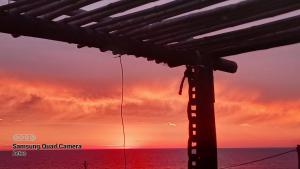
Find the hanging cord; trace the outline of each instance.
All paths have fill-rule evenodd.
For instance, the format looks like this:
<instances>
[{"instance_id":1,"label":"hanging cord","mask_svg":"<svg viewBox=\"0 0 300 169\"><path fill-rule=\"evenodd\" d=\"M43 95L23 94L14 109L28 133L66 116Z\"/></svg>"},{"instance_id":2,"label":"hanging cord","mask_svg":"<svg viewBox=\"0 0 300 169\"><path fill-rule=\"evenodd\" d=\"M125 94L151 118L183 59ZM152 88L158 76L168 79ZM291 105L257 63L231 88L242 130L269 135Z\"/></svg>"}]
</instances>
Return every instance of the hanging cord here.
<instances>
[{"instance_id":1,"label":"hanging cord","mask_svg":"<svg viewBox=\"0 0 300 169\"><path fill-rule=\"evenodd\" d=\"M177 94L182 95L182 92L185 79L189 76L189 73L187 68L184 73L184 75L182 79L180 84L179 93Z\"/></svg>"},{"instance_id":2,"label":"hanging cord","mask_svg":"<svg viewBox=\"0 0 300 169\"><path fill-rule=\"evenodd\" d=\"M127 167L127 163L126 150L126 140L125 127L123 114L123 110L124 94L124 73L122 59L122 55L119 55L120 66L121 70L121 97L120 112L122 124L123 138L123 147L124 163L124 169L128 168Z\"/></svg>"},{"instance_id":3,"label":"hanging cord","mask_svg":"<svg viewBox=\"0 0 300 169\"><path fill-rule=\"evenodd\" d=\"M228 169L236 167L250 164L266 160L274 158L280 156L293 152L297 152L295 151L297 150L294 149L281 153L269 156L268 156L264 158L259 159L247 162L239 164L237 164L225 167L221 167L220 169Z\"/></svg>"}]
</instances>

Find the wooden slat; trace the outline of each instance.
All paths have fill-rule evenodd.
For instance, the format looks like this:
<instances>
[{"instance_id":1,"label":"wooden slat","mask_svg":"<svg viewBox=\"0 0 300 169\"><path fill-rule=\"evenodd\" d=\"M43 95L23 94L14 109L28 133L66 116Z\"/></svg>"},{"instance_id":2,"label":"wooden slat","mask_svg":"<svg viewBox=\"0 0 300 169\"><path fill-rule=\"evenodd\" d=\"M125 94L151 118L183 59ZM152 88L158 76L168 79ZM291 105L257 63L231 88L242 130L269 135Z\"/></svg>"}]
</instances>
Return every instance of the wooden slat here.
<instances>
[{"instance_id":1,"label":"wooden slat","mask_svg":"<svg viewBox=\"0 0 300 169\"><path fill-rule=\"evenodd\" d=\"M156 44L167 44L173 42L179 42L184 41L190 39L192 39L194 36L201 35L222 29L226 27L235 26L239 25L237 24L233 23L227 23L210 27L204 28L205 29L192 30L189 32L184 31L175 32L163 35L163 36L152 39L148 42L152 42ZM282 12L281 14L283 14Z\"/></svg>"},{"instance_id":2,"label":"wooden slat","mask_svg":"<svg viewBox=\"0 0 300 169\"><path fill-rule=\"evenodd\" d=\"M10 9L19 7L27 3L30 3L36 1L34 0L19 0L19 1L7 4L0 6L0 11L10 10L8 9Z\"/></svg>"},{"instance_id":3,"label":"wooden slat","mask_svg":"<svg viewBox=\"0 0 300 169\"><path fill-rule=\"evenodd\" d=\"M270 23L266 23L261 25L251 27L244 29L234 31L217 35L183 42L171 45L169 45L170 48L174 48L178 49L178 48L186 50L197 50L201 49L201 51L204 51L212 49L217 50L220 48L224 48L227 46L232 46L232 44L234 44L245 41L252 38L256 37L260 37L266 35L270 33L284 31L284 30L288 30L291 28L299 27L300 25L300 16L296 16L288 18L281 20L275 21Z\"/></svg>"},{"instance_id":4,"label":"wooden slat","mask_svg":"<svg viewBox=\"0 0 300 169\"><path fill-rule=\"evenodd\" d=\"M79 0L59 0L61 1L56 1L50 2L47 4L38 8L36 8L26 12L26 15L31 16L39 16L43 14L47 13L53 10L69 4L75 3L77 3L75 2Z\"/></svg>"},{"instance_id":5,"label":"wooden slat","mask_svg":"<svg viewBox=\"0 0 300 169\"><path fill-rule=\"evenodd\" d=\"M159 23L146 27L140 29L134 30L126 34L128 36L132 36L137 38L144 39L163 40L167 41L167 43L192 37L198 35L203 34L222 29L238 25L257 20L285 13L290 11L295 10L300 8L300 1L296 0L271 0L273 1L265 0L248 0L240 3L228 6L222 7L217 9L191 15L180 18L170 20L165 22Z\"/></svg>"},{"instance_id":6,"label":"wooden slat","mask_svg":"<svg viewBox=\"0 0 300 169\"><path fill-rule=\"evenodd\" d=\"M25 3L24 5L19 6L15 8L10 9L9 12L15 14L20 14L27 11L32 10L32 9L40 7L47 4L48 3L50 3L50 0L40 0L38 1L33 2L29 3Z\"/></svg>"},{"instance_id":7,"label":"wooden slat","mask_svg":"<svg viewBox=\"0 0 300 169\"><path fill-rule=\"evenodd\" d=\"M75 10L66 12L63 14L61 15L65 15L72 16L80 14L85 12L87 11L80 9ZM47 19L47 20L51 20L51 18L43 18L41 15L40 18ZM60 14L59 16L61 16Z\"/></svg>"},{"instance_id":8,"label":"wooden slat","mask_svg":"<svg viewBox=\"0 0 300 169\"><path fill-rule=\"evenodd\" d=\"M79 6L81 7L74 8L70 10L67 10L62 13L58 14L56 17L52 18L46 18L42 17L40 18L48 19L50 20L60 16L62 15L66 15L71 16L80 14L84 12L87 12L81 9L78 9L83 6ZM56 7L55 11L54 9L48 13L56 12L56 11L68 6L70 5L61 5L60 7ZM86 4L89 4L100 0L81 0L82 1L88 1L90 2ZM34 1L36 0L13 0L18 3L22 1ZM72 6L73 5L78 3L75 2L80 1L80 0L72 0L73 2ZM35 10L39 10L41 8L45 8L43 7L48 6L47 3L46 5L36 9L32 9ZM58 2L60 1L55 1L51 0L53 1L49 1L49 4ZM0 9L2 7L1 5ZM29 4L28 2L26 3Z\"/></svg>"},{"instance_id":9,"label":"wooden slat","mask_svg":"<svg viewBox=\"0 0 300 169\"><path fill-rule=\"evenodd\" d=\"M206 56L215 57L222 57L240 54L243 53L255 51L259 50L263 50L272 48L282 46L298 43L300 43L300 27L295 27L297 28L293 28L284 31L271 33L267 35L259 37L255 37L246 41L237 43L235 45L220 49L216 50L211 49L209 53L205 53Z\"/></svg>"},{"instance_id":10,"label":"wooden slat","mask_svg":"<svg viewBox=\"0 0 300 169\"><path fill-rule=\"evenodd\" d=\"M161 11L150 15L145 17L142 17L138 19L133 21L132 23L128 22L127 21L127 26L124 25L114 33L117 34L126 34L131 31L145 26L151 24L158 22L160 22L164 19L165 19L188 12L194 10L203 8L214 4L223 1L216 1L210 0L212 1L192 1L192 3L186 3L183 5L178 6L173 9L167 10L161 10ZM139 24L135 24L136 21Z\"/></svg>"},{"instance_id":11,"label":"wooden slat","mask_svg":"<svg viewBox=\"0 0 300 169\"><path fill-rule=\"evenodd\" d=\"M150 8L143 10L135 12L125 15L109 19L103 18L105 19L99 20L97 24L91 26L90 28L99 30L100 31L106 31L104 32L111 31L117 29L117 27L124 27L124 22L131 20L136 20L139 18L144 17L152 13L156 13L162 11L162 10L166 10L170 8L178 5L179 6L183 5L184 3L188 3L187 0L174 0L174 1L161 5Z\"/></svg>"},{"instance_id":12,"label":"wooden slat","mask_svg":"<svg viewBox=\"0 0 300 169\"><path fill-rule=\"evenodd\" d=\"M161 5L143 10L135 12L125 15L113 18L107 19L106 18L101 20L99 20L97 24L89 27L93 29L102 28L101 31L114 29L115 28L110 28L111 26L116 25L127 20L129 20L137 18L143 16L149 15L149 14L158 12L162 10L166 10L175 5L182 5L182 4L187 2L187 0L174 0L174 1ZM108 28L105 28L106 27Z\"/></svg>"},{"instance_id":13,"label":"wooden slat","mask_svg":"<svg viewBox=\"0 0 300 169\"><path fill-rule=\"evenodd\" d=\"M111 15L128 10L135 7L149 3L154 1L156 0L143 0L135 1L121 0L103 7L98 8L76 16L65 19L63 22L68 23L74 25L83 25Z\"/></svg>"},{"instance_id":14,"label":"wooden slat","mask_svg":"<svg viewBox=\"0 0 300 169\"><path fill-rule=\"evenodd\" d=\"M103 31L112 31L117 30L117 34L118 33L122 34L122 32L127 32L125 31L135 29L149 24L160 21L164 19L184 13L190 11L197 9L203 8L210 5L221 2L225 1L223 0L198 1L192 0L194 1L188 0L176 0L165 4L154 7L144 10L130 14L104 21L90 27L94 28L99 28L96 30Z\"/></svg>"},{"instance_id":15,"label":"wooden slat","mask_svg":"<svg viewBox=\"0 0 300 169\"><path fill-rule=\"evenodd\" d=\"M57 9L47 13L47 14L42 15L41 18L47 19L51 20L62 15L67 14L75 10L77 10L78 12L79 8L80 8L89 4L91 4L100 0L78 0L78 1L73 3L73 4L63 6ZM76 14L74 12L73 15L81 15L83 12L83 10L81 10L82 12ZM86 12L85 10L84 12Z\"/></svg>"}]
</instances>

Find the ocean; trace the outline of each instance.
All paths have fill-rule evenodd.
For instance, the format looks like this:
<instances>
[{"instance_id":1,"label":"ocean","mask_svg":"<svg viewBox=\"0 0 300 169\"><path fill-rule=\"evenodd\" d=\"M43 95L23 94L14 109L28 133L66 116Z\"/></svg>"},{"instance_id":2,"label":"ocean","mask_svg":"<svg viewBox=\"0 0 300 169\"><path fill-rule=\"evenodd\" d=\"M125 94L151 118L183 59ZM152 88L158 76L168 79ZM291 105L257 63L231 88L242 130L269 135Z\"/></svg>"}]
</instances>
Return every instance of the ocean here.
<instances>
[{"instance_id":1,"label":"ocean","mask_svg":"<svg viewBox=\"0 0 300 169\"><path fill-rule=\"evenodd\" d=\"M114 150L89 150L67 151L28 151L26 157L13 157L10 151L0 151L0 169L84 169L83 161L87 161L87 169L124 169L123 150L116 149ZM127 159L127 169L187 169L187 153L186 149L126 149ZM246 149L242 148L238 149L228 148L218 150L219 167L222 168L233 164L237 164L258 159L261 158L290 150L292 148L269 148L261 149L263 148L256 149L252 148ZM275 158L252 164L234 168L235 169L298 169L297 152L294 152Z\"/></svg>"}]
</instances>

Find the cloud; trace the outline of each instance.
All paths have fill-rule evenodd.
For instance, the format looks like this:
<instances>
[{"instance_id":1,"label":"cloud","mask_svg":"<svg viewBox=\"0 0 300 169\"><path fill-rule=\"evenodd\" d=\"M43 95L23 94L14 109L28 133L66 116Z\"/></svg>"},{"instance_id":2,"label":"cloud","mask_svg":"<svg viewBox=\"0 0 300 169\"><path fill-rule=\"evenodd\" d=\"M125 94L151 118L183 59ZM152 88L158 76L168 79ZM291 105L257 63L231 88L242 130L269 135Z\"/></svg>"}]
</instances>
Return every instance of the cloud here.
<instances>
[{"instance_id":1,"label":"cloud","mask_svg":"<svg viewBox=\"0 0 300 169\"><path fill-rule=\"evenodd\" d=\"M35 94L30 94L27 99L26 97L25 100L21 101L18 105L20 110L21 109L26 109L35 105L40 104L38 103L42 102L42 100L43 98Z\"/></svg>"},{"instance_id":2,"label":"cloud","mask_svg":"<svg viewBox=\"0 0 300 169\"><path fill-rule=\"evenodd\" d=\"M168 122L168 125L174 127L178 126L174 123Z\"/></svg>"},{"instance_id":3,"label":"cloud","mask_svg":"<svg viewBox=\"0 0 300 169\"><path fill-rule=\"evenodd\" d=\"M34 81L21 79L15 77L2 75L0 79L0 89L2 96L0 99L0 104L3 105L0 109L2 113L0 115L7 117L11 120L20 117L22 118L24 122L33 123L42 123L63 121L76 122L95 122L104 120L113 121L119 116L120 96L119 87L117 91L113 85L107 86L105 88L104 93L93 89L68 86L63 84L50 83L39 81L38 83ZM138 119L160 119L161 116L174 116L174 113L181 113L185 111L185 104L180 106L183 99L182 97L169 97L173 90L165 90L155 84L151 85L149 82L147 87L145 84L138 84L130 86L126 86L124 107L126 116L139 121ZM175 91L177 87L171 83L167 89L173 88Z\"/></svg>"},{"instance_id":4,"label":"cloud","mask_svg":"<svg viewBox=\"0 0 300 169\"><path fill-rule=\"evenodd\" d=\"M33 130L38 131L41 126L48 126L42 131L53 132L58 129L62 130L68 128L68 132L74 132L75 126L91 126L100 124L105 125L96 129L102 132L111 135L110 142L114 137L118 137L120 124L120 89L113 85L104 86L99 90L87 86L75 85L71 85L64 83L52 83L48 81L43 81L39 79L24 79L17 76L6 75L2 73L0 77L0 118L5 120L0 120L0 124L12 127L16 124L20 127L28 126L32 126ZM182 97L177 95L178 85L177 79L159 83L156 81L130 83L126 85L125 90L124 115L126 124L130 129L132 143L137 143L135 140L151 141L154 145L160 141L155 141L142 133L146 131L152 135L157 133L157 140L171 141L163 137L166 133L170 134L170 138L176 139L176 143L182 143L184 146L187 129L187 119L186 115L187 97L187 92L184 92ZM266 130L275 125L287 131L296 132L300 132L299 122L300 100L296 99L290 100L283 100L275 98L267 102L260 100L262 94L258 88L236 88L229 90L228 83L216 82L216 101L215 106L218 132L221 132L221 140L228 137L222 133L230 131L229 135L235 140L244 139L237 133L253 132L258 129L261 131L255 133L257 138L262 138L267 134ZM163 131L159 131L166 123L169 127ZM76 128L76 132L87 132ZM296 140L298 139L288 135L289 138ZM176 132L172 130L176 126ZM223 141L228 145L227 141Z\"/></svg>"},{"instance_id":5,"label":"cloud","mask_svg":"<svg viewBox=\"0 0 300 169\"><path fill-rule=\"evenodd\" d=\"M242 127L250 127L253 126L247 123L243 123L239 125Z\"/></svg>"},{"instance_id":6,"label":"cloud","mask_svg":"<svg viewBox=\"0 0 300 169\"><path fill-rule=\"evenodd\" d=\"M104 91L99 91L85 87L71 87L67 85L28 81L21 79L3 76L0 79L0 88L1 94L0 101L2 118L7 117L14 118L21 117L25 121L31 118L41 121L56 121L85 122L90 121L97 122L97 120L109 119L110 122L119 114L120 98L120 91L113 86L106 86ZM283 124L293 123L299 119L297 115L300 108L300 100L290 100L284 101L275 99L268 102L262 102L260 98L262 94L259 90L252 88L241 91L238 87L234 90L228 90L226 84L217 83L216 88L216 112L218 117L225 121L239 123L257 123L280 122ZM187 101L185 96L177 96L176 91L178 86L176 81L170 81L162 86L155 83L151 84L137 83L126 86L125 93L124 111L127 118L136 119L133 121L146 120L162 121L162 117L166 118L179 117L184 117Z\"/></svg>"}]
</instances>

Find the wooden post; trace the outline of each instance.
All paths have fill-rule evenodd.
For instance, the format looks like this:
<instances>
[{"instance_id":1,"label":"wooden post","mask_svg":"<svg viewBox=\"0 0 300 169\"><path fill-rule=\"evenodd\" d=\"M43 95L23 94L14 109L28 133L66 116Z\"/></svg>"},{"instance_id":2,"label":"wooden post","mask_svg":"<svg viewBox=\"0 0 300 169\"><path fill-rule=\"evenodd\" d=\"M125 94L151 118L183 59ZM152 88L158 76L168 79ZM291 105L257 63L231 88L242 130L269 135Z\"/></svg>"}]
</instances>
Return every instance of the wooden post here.
<instances>
[{"instance_id":1,"label":"wooden post","mask_svg":"<svg viewBox=\"0 0 300 169\"><path fill-rule=\"evenodd\" d=\"M214 92L213 71L212 66L208 64L209 65L203 66L187 66L186 76L188 77L189 87L189 100L187 112L188 112L189 124L188 157L189 155L188 169L218 169L217 160L217 153L216 130L215 126L214 103Z\"/></svg>"},{"instance_id":2,"label":"wooden post","mask_svg":"<svg viewBox=\"0 0 300 169\"><path fill-rule=\"evenodd\" d=\"M84 161L83 166L84 164L84 169L87 169L87 161Z\"/></svg>"},{"instance_id":3,"label":"wooden post","mask_svg":"<svg viewBox=\"0 0 300 169\"><path fill-rule=\"evenodd\" d=\"M298 169L300 169L300 145L297 145L297 149L298 157Z\"/></svg>"}]
</instances>

